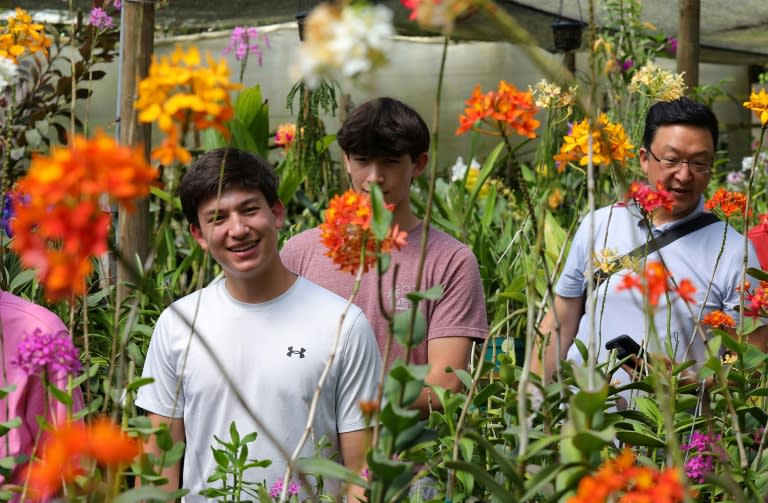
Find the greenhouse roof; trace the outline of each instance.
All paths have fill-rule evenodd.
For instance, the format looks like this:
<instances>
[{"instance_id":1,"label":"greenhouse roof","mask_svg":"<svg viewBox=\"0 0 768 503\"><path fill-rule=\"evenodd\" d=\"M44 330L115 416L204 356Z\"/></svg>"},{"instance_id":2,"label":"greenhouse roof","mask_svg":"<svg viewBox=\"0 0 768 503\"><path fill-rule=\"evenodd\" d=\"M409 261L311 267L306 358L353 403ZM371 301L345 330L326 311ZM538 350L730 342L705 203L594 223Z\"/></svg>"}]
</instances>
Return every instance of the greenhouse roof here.
<instances>
[{"instance_id":1,"label":"greenhouse roof","mask_svg":"<svg viewBox=\"0 0 768 503\"><path fill-rule=\"evenodd\" d=\"M719 0L701 0L701 61L718 63L768 65L768 0L738 0L737 5ZM307 11L320 2L315 0L227 0L223 2L212 2L208 0L169 0L157 14L158 27L165 33L190 33L246 24L266 25L293 20L297 13ZM562 3L562 16L572 20L588 20L588 0L498 0L498 4L529 30L539 45L549 50L554 50L550 25L558 18L558 12ZM667 0L643 0L642 19L649 22L671 37L677 35L678 3ZM506 38L484 14L476 14L457 24L455 38L461 40L502 40ZM395 11L395 22L398 32L403 35L430 35L408 20L408 10L397 0L384 0L377 3L388 5ZM20 0L17 5L31 10L54 12L66 9L69 0ZM605 10L600 0L595 0L597 23L605 20ZM91 0L75 0L73 4L85 9L92 4Z\"/></svg>"}]
</instances>

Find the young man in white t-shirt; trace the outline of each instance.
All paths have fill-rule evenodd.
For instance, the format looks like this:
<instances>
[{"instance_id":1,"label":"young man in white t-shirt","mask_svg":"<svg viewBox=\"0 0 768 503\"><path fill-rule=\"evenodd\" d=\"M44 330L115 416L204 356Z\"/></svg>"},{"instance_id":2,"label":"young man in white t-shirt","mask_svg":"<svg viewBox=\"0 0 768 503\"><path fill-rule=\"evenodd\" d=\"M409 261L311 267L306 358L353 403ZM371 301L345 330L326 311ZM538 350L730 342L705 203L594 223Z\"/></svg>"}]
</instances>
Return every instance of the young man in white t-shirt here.
<instances>
[{"instance_id":1,"label":"young man in white t-shirt","mask_svg":"<svg viewBox=\"0 0 768 503\"><path fill-rule=\"evenodd\" d=\"M241 435L257 431L257 440L249 446L249 459L272 460L270 467L251 469L244 476L250 482L265 482L268 488L283 477L287 462L305 430L312 399L325 366L335 349L334 359L321 392L309 439L302 451L302 456L311 456L321 439L331 443L326 455L337 454L343 464L356 472L363 466L368 437L366 421L358 402L375 399L381 362L371 326L358 308L352 306L339 329L339 320L346 307L346 300L287 270L278 254L278 230L283 222L284 208L277 195L277 180L270 166L263 159L235 149L219 149L201 156L180 181L181 204L196 242L220 265L224 275L199 291L176 301L160 315L153 334L143 374L155 381L139 390L136 404L148 412L153 425L167 424L175 442L186 440L183 485L191 491L184 501L205 501L199 494L216 465L211 449L215 437L227 441L230 423L234 420ZM179 465L164 470L168 490L179 487ZM157 456L160 451L153 438L146 448ZM331 481L326 481L325 490L335 487Z\"/></svg>"}]
</instances>

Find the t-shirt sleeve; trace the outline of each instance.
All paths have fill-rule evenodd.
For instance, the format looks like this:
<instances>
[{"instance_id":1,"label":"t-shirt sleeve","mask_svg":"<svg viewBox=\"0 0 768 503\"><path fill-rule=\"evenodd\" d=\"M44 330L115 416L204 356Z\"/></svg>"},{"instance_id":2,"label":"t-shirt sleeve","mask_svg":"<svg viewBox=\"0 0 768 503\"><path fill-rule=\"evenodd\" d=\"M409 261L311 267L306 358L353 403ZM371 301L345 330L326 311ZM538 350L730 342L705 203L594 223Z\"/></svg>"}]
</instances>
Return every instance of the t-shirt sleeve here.
<instances>
[{"instance_id":1,"label":"t-shirt sleeve","mask_svg":"<svg viewBox=\"0 0 768 503\"><path fill-rule=\"evenodd\" d=\"M366 420L359 405L361 401L371 401L377 399L378 385L382 365L381 358L372 327L362 312L355 308L347 317L345 324L346 341L340 356L340 366L336 397L337 423L337 433L344 433L367 428Z\"/></svg>"},{"instance_id":2,"label":"t-shirt sleeve","mask_svg":"<svg viewBox=\"0 0 768 503\"><path fill-rule=\"evenodd\" d=\"M144 378L153 378L154 382L145 385L140 388L137 394L136 404L146 411L167 417L183 417L184 397L182 389L177 392L178 385L177 356L171 346L172 326L176 317L171 313L170 308L165 310L159 318L151 339L142 374Z\"/></svg>"},{"instance_id":3,"label":"t-shirt sleeve","mask_svg":"<svg viewBox=\"0 0 768 503\"><path fill-rule=\"evenodd\" d=\"M305 247L303 241L304 241L301 235L296 235L286 241L283 245L280 251L280 257L285 267L292 272L299 275L303 275L306 273L302 269L302 256Z\"/></svg>"},{"instance_id":4,"label":"t-shirt sleeve","mask_svg":"<svg viewBox=\"0 0 768 503\"><path fill-rule=\"evenodd\" d=\"M561 274L556 285L555 290L556 294L566 298L572 298L579 297L585 294L586 288L585 269L587 261L589 230L585 219L579 227L574 237Z\"/></svg>"},{"instance_id":5,"label":"t-shirt sleeve","mask_svg":"<svg viewBox=\"0 0 768 503\"><path fill-rule=\"evenodd\" d=\"M432 314L429 328L428 339L457 336L483 340L488 335L488 323L483 286L476 257L468 247L462 246L458 250L449 263L441 263L439 257L435 267L444 271L439 282L443 289L443 294L434 304L434 310Z\"/></svg>"}]
</instances>

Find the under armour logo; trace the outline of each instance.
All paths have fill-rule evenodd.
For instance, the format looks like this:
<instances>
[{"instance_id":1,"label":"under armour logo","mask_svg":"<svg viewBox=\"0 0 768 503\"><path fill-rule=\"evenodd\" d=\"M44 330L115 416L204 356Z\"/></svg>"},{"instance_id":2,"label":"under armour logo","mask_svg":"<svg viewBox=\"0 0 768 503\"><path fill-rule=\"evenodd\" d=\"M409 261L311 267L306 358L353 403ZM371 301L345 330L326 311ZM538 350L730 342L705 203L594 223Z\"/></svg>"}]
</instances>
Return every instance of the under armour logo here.
<instances>
[{"instance_id":1,"label":"under armour logo","mask_svg":"<svg viewBox=\"0 0 768 503\"><path fill-rule=\"evenodd\" d=\"M293 346L290 346L286 349L288 349L287 356L290 357L295 354L299 355L299 358L305 358L305 354L306 350L305 348L301 348L297 351L293 349Z\"/></svg>"}]
</instances>

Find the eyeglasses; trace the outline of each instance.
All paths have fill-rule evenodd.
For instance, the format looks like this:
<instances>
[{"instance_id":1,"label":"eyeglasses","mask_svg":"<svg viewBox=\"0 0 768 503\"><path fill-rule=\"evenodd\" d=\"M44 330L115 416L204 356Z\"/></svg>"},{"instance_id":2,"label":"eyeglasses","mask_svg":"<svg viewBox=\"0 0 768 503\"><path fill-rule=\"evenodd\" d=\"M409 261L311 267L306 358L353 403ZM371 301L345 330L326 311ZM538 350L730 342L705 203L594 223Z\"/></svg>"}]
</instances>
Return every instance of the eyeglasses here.
<instances>
[{"instance_id":1,"label":"eyeglasses","mask_svg":"<svg viewBox=\"0 0 768 503\"><path fill-rule=\"evenodd\" d=\"M680 170L683 164L687 164L689 169L693 172L702 175L706 174L710 172L713 164L712 160L707 161L701 160L694 160L684 161L672 158L659 158L653 153L649 147L647 150L654 159L659 162L662 168L668 171L672 171L676 172Z\"/></svg>"}]
</instances>

